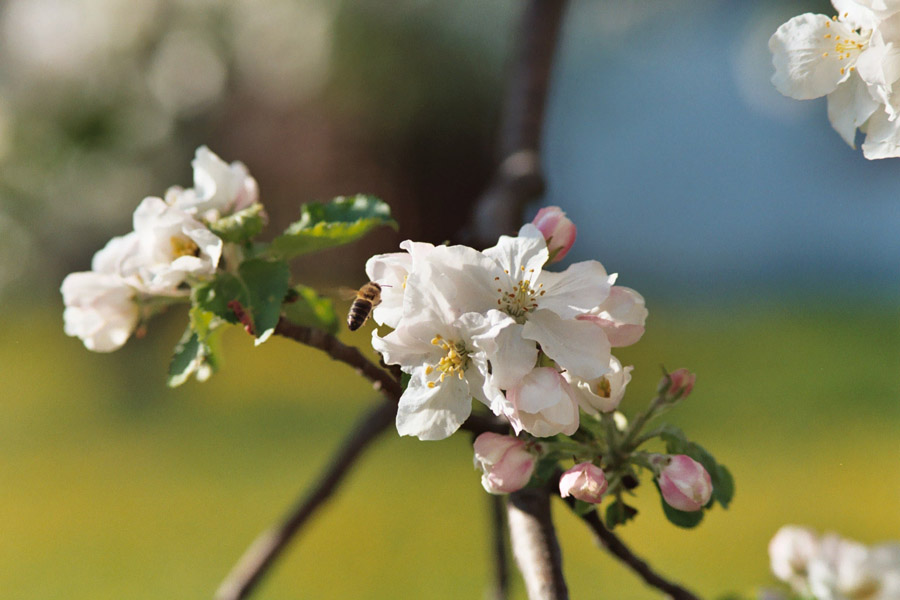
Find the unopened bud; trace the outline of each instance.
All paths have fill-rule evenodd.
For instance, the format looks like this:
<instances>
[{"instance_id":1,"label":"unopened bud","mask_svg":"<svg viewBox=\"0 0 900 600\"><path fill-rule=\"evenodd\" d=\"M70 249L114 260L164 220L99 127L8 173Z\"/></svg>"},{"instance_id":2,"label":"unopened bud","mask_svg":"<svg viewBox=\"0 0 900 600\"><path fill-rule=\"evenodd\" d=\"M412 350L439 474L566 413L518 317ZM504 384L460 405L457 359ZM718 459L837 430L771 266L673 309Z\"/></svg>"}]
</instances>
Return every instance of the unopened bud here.
<instances>
[{"instance_id":1,"label":"unopened bud","mask_svg":"<svg viewBox=\"0 0 900 600\"><path fill-rule=\"evenodd\" d=\"M658 484L665 502L674 508L682 511L691 512L700 510L709 502L713 490L710 475L700 463L685 455L661 456L653 461L658 469Z\"/></svg>"},{"instance_id":2,"label":"unopened bud","mask_svg":"<svg viewBox=\"0 0 900 600\"><path fill-rule=\"evenodd\" d=\"M542 233L547 243L548 250L550 254L549 263L558 262L564 258L574 243L576 236L576 227L572 221L565 216L565 212L555 206L541 208L532 222Z\"/></svg>"},{"instance_id":3,"label":"unopened bud","mask_svg":"<svg viewBox=\"0 0 900 600\"><path fill-rule=\"evenodd\" d=\"M568 470L561 476L559 484L560 493L563 498L571 496L588 503L599 503L608 487L608 483L601 468L589 462L585 462L576 465Z\"/></svg>"},{"instance_id":4,"label":"unopened bud","mask_svg":"<svg viewBox=\"0 0 900 600\"><path fill-rule=\"evenodd\" d=\"M686 397L691 393L695 383L696 375L684 368L680 368L670 373L660 381L659 391L667 396L670 400L674 400Z\"/></svg>"},{"instance_id":5,"label":"unopened bud","mask_svg":"<svg viewBox=\"0 0 900 600\"><path fill-rule=\"evenodd\" d=\"M486 432L479 435L474 442L474 456L475 466L483 471L482 484L485 490L492 494L503 494L517 491L527 485L535 468L535 456L527 450L525 442L515 437Z\"/></svg>"}]
</instances>

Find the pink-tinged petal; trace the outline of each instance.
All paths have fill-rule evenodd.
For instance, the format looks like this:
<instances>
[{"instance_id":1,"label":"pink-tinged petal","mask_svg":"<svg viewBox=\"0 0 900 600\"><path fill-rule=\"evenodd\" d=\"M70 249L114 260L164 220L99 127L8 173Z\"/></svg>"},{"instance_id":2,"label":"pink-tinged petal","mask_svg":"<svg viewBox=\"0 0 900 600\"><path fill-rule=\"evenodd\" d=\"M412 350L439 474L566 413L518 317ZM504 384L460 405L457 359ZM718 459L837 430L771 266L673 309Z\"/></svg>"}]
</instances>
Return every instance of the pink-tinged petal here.
<instances>
[{"instance_id":1,"label":"pink-tinged petal","mask_svg":"<svg viewBox=\"0 0 900 600\"><path fill-rule=\"evenodd\" d=\"M538 280L541 295L537 298L538 308L551 310L561 317L570 319L579 314L589 311L606 300L610 292L610 285L607 273L601 263L594 261L584 261L569 266L565 271L558 273L543 271Z\"/></svg>"},{"instance_id":2,"label":"pink-tinged petal","mask_svg":"<svg viewBox=\"0 0 900 600\"><path fill-rule=\"evenodd\" d=\"M581 408L590 414L596 415L600 412L608 413L616 410L624 397L627 386L631 379L632 366L623 367L616 357L611 357L609 365L610 371L606 374L596 379L586 380L578 378L567 372L563 374L572 387Z\"/></svg>"},{"instance_id":3,"label":"pink-tinged petal","mask_svg":"<svg viewBox=\"0 0 900 600\"><path fill-rule=\"evenodd\" d=\"M535 467L535 456L527 450L525 442L514 437L487 432L479 435L473 444L475 466L483 471L482 484L485 490L493 494L502 494L514 492L528 484Z\"/></svg>"},{"instance_id":4,"label":"pink-tinged petal","mask_svg":"<svg viewBox=\"0 0 900 600\"><path fill-rule=\"evenodd\" d=\"M834 21L825 15L806 13L793 18L779 27L769 40L769 48L772 53L775 72L771 81L782 94L800 100L820 97L830 93L849 76L859 50L854 48L850 58L840 58L845 55L835 48L835 36L840 36L842 40L862 43L863 39L846 25L838 21Z\"/></svg>"},{"instance_id":5,"label":"pink-tinged petal","mask_svg":"<svg viewBox=\"0 0 900 600\"><path fill-rule=\"evenodd\" d=\"M575 375L584 379L594 379L606 373L609 369L611 347L606 335L601 328L589 321L565 320L548 310L539 310L532 314L522 330L522 337L536 341L544 352L563 368Z\"/></svg>"},{"instance_id":6,"label":"pink-tinged petal","mask_svg":"<svg viewBox=\"0 0 900 600\"><path fill-rule=\"evenodd\" d=\"M573 222L565 216L565 212L556 206L551 206L540 209L532 222L541 232L547 244L551 263L561 261L568 253L575 241L577 233L577 229Z\"/></svg>"},{"instance_id":7,"label":"pink-tinged petal","mask_svg":"<svg viewBox=\"0 0 900 600\"><path fill-rule=\"evenodd\" d=\"M555 369L543 367L535 369L516 386L507 391L507 402L500 407L517 432L523 429L538 437L546 437L562 433L570 435L578 429L579 421L578 405L574 393L568 383Z\"/></svg>"},{"instance_id":8,"label":"pink-tinged petal","mask_svg":"<svg viewBox=\"0 0 900 600\"><path fill-rule=\"evenodd\" d=\"M701 510L710 500L712 493L712 486L709 474L700 463L685 455L668 456L669 464L662 469L658 478L658 483L664 500L672 507L682 511L691 512Z\"/></svg>"},{"instance_id":9,"label":"pink-tinged petal","mask_svg":"<svg viewBox=\"0 0 900 600\"><path fill-rule=\"evenodd\" d=\"M601 468L589 462L582 462L569 469L561 476L559 484L560 495L564 498L572 496L579 500L591 503L600 503L608 487L608 483Z\"/></svg>"}]
</instances>

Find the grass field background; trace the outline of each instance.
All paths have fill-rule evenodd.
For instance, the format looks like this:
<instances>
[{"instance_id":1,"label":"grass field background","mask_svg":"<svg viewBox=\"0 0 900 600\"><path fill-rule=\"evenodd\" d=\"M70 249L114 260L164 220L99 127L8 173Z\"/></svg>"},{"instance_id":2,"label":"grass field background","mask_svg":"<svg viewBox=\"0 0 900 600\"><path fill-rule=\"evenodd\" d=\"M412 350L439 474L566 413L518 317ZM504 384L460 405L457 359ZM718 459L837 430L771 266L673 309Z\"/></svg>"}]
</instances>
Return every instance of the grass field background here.
<instances>
[{"instance_id":1,"label":"grass field background","mask_svg":"<svg viewBox=\"0 0 900 600\"><path fill-rule=\"evenodd\" d=\"M169 349L179 337L183 314L152 322L149 335L110 355L93 354L62 333L61 308L53 306L5 311L0 348L0 597L22 599L207 598L257 533L277 520L315 477L358 416L377 401L377 395L353 373L312 350L277 338L258 348L237 327L226 335L226 366L211 381L170 390L163 384ZM699 374L693 396L666 418L682 427L732 470L738 486L731 510L714 509L699 528L687 532L666 524L650 482L636 490L639 518L619 531L624 539L662 572L687 583L706 598L771 584L765 545L781 524L802 523L870 543L900 537L900 319L897 309L866 301L828 302L797 298L770 305L683 309L652 306L646 335L639 344L616 353L636 369L623 408L630 415L643 407L659 379L659 365L690 368ZM482 598L490 574L486 495L472 466L470 439L462 434L442 442L421 442L388 432L363 458L330 505L317 515L254 597L262 599L401 598ZM593 545L590 535L560 502L554 506L572 598L650 599L659 597ZM363 332L344 339L364 345L369 337ZM516 575L516 598L525 595Z\"/></svg>"}]
</instances>

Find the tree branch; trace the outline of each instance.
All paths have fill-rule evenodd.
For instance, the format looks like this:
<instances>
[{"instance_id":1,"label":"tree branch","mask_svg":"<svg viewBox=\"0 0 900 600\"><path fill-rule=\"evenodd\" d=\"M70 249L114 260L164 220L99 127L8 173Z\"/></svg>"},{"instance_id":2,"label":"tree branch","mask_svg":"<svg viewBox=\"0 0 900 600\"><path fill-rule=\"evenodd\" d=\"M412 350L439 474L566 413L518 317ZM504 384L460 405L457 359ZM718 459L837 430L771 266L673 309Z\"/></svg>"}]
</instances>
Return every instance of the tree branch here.
<instances>
[{"instance_id":1,"label":"tree branch","mask_svg":"<svg viewBox=\"0 0 900 600\"><path fill-rule=\"evenodd\" d=\"M568 600L568 592L562 571L562 559L551 516L548 488L527 488L510 494L507 502L508 520L513 553L526 585L529 600Z\"/></svg>"},{"instance_id":2,"label":"tree branch","mask_svg":"<svg viewBox=\"0 0 900 600\"><path fill-rule=\"evenodd\" d=\"M519 39L505 97L499 143L500 162L491 184L474 208L473 219L461 236L466 240L481 246L493 244L499 235L516 231L522 221L522 214L527 203L543 195L545 188L539 153L546 102L555 51L566 6L568 0L530 0L524 10Z\"/></svg>"},{"instance_id":3,"label":"tree branch","mask_svg":"<svg viewBox=\"0 0 900 600\"><path fill-rule=\"evenodd\" d=\"M507 529L505 515L504 497L498 495L488 494L488 498L490 509L490 514L492 538L492 552L494 560L494 573L493 586L486 595L494 600L507 600L509 596L509 564L507 550Z\"/></svg>"},{"instance_id":4,"label":"tree branch","mask_svg":"<svg viewBox=\"0 0 900 600\"><path fill-rule=\"evenodd\" d=\"M393 423L396 412L396 405L391 399L383 402L360 419L352 432L344 441L328 466L295 507L282 522L259 535L242 556L215 593L216 600L240 600L248 595L294 536L324 502L329 499L348 471L373 440Z\"/></svg>"}]
</instances>

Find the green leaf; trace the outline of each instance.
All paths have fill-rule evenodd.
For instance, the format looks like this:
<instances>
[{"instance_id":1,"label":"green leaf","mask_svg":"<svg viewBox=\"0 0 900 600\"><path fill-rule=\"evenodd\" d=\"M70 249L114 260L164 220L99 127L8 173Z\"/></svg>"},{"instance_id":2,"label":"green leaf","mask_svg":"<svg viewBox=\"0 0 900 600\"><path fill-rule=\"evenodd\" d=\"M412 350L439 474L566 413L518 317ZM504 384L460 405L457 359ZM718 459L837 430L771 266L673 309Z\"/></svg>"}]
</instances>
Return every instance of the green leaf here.
<instances>
[{"instance_id":1,"label":"green leaf","mask_svg":"<svg viewBox=\"0 0 900 600\"><path fill-rule=\"evenodd\" d=\"M239 319L227 304L233 300L237 300L245 307L250 304L250 298L244 285L236 276L226 273L220 273L215 279L195 287L192 292L192 305L198 310L210 313L231 323L238 323Z\"/></svg>"},{"instance_id":2,"label":"green leaf","mask_svg":"<svg viewBox=\"0 0 900 600\"><path fill-rule=\"evenodd\" d=\"M389 205L374 196L357 195L350 197L339 197L326 204L314 202L302 205L300 219L288 227L283 234L274 240L268 250L269 255L276 258L287 259L303 254L351 242L361 237L375 227L387 225L397 229L397 223L391 218Z\"/></svg>"},{"instance_id":3,"label":"green leaf","mask_svg":"<svg viewBox=\"0 0 900 600\"><path fill-rule=\"evenodd\" d=\"M249 305L244 306L251 316L257 345L263 343L274 331L280 317L282 305L289 286L290 272L287 264L282 261L269 261L261 259L252 259L242 263L239 268L239 274L246 288L246 293L249 299Z\"/></svg>"},{"instance_id":4,"label":"green leaf","mask_svg":"<svg viewBox=\"0 0 900 600\"><path fill-rule=\"evenodd\" d=\"M733 477L728 469L722 465L718 465L715 475L711 475L713 486L713 496L723 508L727 509L735 493L735 486Z\"/></svg>"},{"instance_id":5,"label":"green leaf","mask_svg":"<svg viewBox=\"0 0 900 600\"><path fill-rule=\"evenodd\" d=\"M607 528L612 529L618 525L626 523L637 515L638 510L617 499L607 507L605 518Z\"/></svg>"},{"instance_id":6,"label":"green leaf","mask_svg":"<svg viewBox=\"0 0 900 600\"><path fill-rule=\"evenodd\" d=\"M580 500L576 499L572 507L571 507L574 513L580 516L583 516L592 512L598 508L596 504L587 502Z\"/></svg>"},{"instance_id":7,"label":"green leaf","mask_svg":"<svg viewBox=\"0 0 900 600\"><path fill-rule=\"evenodd\" d=\"M684 528L695 528L702 520L705 512L703 509L696 511L688 512L675 509L666 503L657 483L656 487L659 493L664 513L667 519L676 526Z\"/></svg>"},{"instance_id":8,"label":"green leaf","mask_svg":"<svg viewBox=\"0 0 900 600\"><path fill-rule=\"evenodd\" d=\"M288 319L295 323L322 329L332 334L336 334L339 326L339 320L333 306L333 302L327 298L320 297L313 288L301 285L296 285L292 289L295 293L292 300L284 305L284 312Z\"/></svg>"},{"instance_id":9,"label":"green leaf","mask_svg":"<svg viewBox=\"0 0 900 600\"><path fill-rule=\"evenodd\" d=\"M199 381L205 381L217 370L221 361L218 341L219 331L208 331L205 340L201 340L200 336L189 326L176 347L169 368L167 383L170 387L177 387L186 382L192 375Z\"/></svg>"},{"instance_id":10,"label":"green leaf","mask_svg":"<svg viewBox=\"0 0 900 600\"><path fill-rule=\"evenodd\" d=\"M259 234L265 224L266 218L262 204L256 203L247 208L225 217L219 219L209 224L209 229L224 241L234 243L244 243Z\"/></svg>"}]
</instances>

